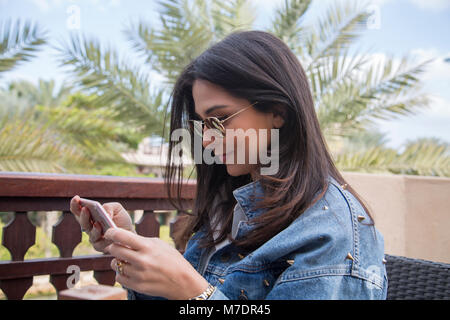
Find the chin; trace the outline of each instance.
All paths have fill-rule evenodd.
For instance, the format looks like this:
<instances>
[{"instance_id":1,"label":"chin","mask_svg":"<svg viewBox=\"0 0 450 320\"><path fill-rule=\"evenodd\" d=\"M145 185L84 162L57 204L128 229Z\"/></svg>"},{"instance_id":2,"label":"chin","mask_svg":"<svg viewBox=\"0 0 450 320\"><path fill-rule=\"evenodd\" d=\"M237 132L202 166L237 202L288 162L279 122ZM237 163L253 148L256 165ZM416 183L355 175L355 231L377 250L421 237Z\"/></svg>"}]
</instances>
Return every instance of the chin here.
<instances>
[{"instance_id":1,"label":"chin","mask_svg":"<svg viewBox=\"0 0 450 320\"><path fill-rule=\"evenodd\" d=\"M226 168L227 172L230 176L238 176L245 175L249 173L249 169L248 167L244 165L232 164L226 164Z\"/></svg>"}]
</instances>

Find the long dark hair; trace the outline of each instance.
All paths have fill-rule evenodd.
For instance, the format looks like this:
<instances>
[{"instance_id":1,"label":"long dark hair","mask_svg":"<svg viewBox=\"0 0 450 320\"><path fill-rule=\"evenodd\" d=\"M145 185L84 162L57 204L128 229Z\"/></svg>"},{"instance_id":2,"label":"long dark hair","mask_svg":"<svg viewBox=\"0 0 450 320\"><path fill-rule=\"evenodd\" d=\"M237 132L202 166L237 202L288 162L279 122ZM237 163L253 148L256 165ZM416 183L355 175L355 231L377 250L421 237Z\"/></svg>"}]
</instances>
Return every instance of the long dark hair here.
<instances>
[{"instance_id":1,"label":"long dark hair","mask_svg":"<svg viewBox=\"0 0 450 320\"><path fill-rule=\"evenodd\" d=\"M275 112L274 106L282 108L285 122L279 133L279 171L274 175L260 175L260 181L264 191L264 198L257 202L256 207L267 209L264 213L253 221L255 228L244 238L234 241L237 246L249 249L256 248L285 228L326 193L329 174L340 184L347 183L334 165L321 131L307 77L298 59L284 42L270 33L261 31L239 31L230 34L226 38L210 47L186 66L176 81L172 94L170 133L179 128L185 128L191 131L191 145L194 145L192 128L188 123L187 119L194 119L195 106L192 94L192 86L196 79L206 80L225 89L230 95L248 100L249 103L258 102L254 107L261 112ZM182 207L180 197L183 180L181 165L169 162L165 171L165 180L170 201L179 211L191 214L178 240L184 242L195 232L202 227L206 227L207 235L200 244L205 247L213 246L226 238L231 230L235 200L231 191L252 181L250 174L235 177L228 175L224 164L207 165L203 163L195 165L197 177L196 196L193 209L189 212ZM355 195L369 215L369 211L353 188L348 184L347 189ZM211 226L210 211L215 200L218 206L214 208L215 224ZM175 142L170 141L168 158L172 160ZM219 236L214 242L212 236L216 228L220 228ZM191 153L194 159L192 146Z\"/></svg>"}]
</instances>

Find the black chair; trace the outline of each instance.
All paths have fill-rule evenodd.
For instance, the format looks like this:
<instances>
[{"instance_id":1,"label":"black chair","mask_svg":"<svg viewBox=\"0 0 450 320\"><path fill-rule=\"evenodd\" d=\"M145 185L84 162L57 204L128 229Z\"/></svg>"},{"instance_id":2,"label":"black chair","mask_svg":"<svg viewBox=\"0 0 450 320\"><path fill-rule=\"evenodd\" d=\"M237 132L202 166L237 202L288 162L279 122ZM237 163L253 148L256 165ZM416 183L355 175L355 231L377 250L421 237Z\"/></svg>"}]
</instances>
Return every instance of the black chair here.
<instances>
[{"instance_id":1,"label":"black chair","mask_svg":"<svg viewBox=\"0 0 450 320\"><path fill-rule=\"evenodd\" d=\"M446 300L450 299L450 264L441 263L418 259L407 258L399 256L385 255L387 261L386 266L388 278L388 286L387 299L390 300Z\"/></svg>"}]
</instances>

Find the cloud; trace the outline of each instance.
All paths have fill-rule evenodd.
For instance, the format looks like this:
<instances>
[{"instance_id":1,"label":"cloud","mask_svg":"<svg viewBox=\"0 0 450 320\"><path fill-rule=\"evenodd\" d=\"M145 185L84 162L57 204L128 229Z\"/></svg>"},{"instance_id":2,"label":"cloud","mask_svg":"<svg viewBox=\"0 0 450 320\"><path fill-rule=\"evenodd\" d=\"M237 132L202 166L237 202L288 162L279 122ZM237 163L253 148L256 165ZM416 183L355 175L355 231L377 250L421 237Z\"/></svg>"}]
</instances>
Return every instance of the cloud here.
<instances>
[{"instance_id":1,"label":"cloud","mask_svg":"<svg viewBox=\"0 0 450 320\"><path fill-rule=\"evenodd\" d=\"M50 7L48 1L46 0L31 0L34 5L38 7L41 12L48 12Z\"/></svg>"},{"instance_id":2,"label":"cloud","mask_svg":"<svg viewBox=\"0 0 450 320\"><path fill-rule=\"evenodd\" d=\"M39 12L45 13L49 11L52 7L60 7L62 3L62 1L60 0L31 0L31 2L41 11Z\"/></svg>"},{"instance_id":3,"label":"cloud","mask_svg":"<svg viewBox=\"0 0 450 320\"><path fill-rule=\"evenodd\" d=\"M81 5L82 2L85 2L86 5L94 7L104 13L108 7L118 8L121 4L121 0L99 0L79 1L71 0L67 1L59 0L28 0L32 3L38 8L40 12L45 13L49 12L53 7L60 8L63 3L69 6L74 4ZM0 2L8 0L0 0Z\"/></svg>"},{"instance_id":4,"label":"cloud","mask_svg":"<svg viewBox=\"0 0 450 320\"><path fill-rule=\"evenodd\" d=\"M429 9L435 11L446 9L450 7L450 1L446 0L410 0L413 4L422 9Z\"/></svg>"},{"instance_id":5,"label":"cloud","mask_svg":"<svg viewBox=\"0 0 450 320\"><path fill-rule=\"evenodd\" d=\"M413 5L414 5L419 8L424 10L428 10L437 11L449 8L450 6L450 1L446 0L407 0ZM370 3L380 6L393 2L393 0L371 0Z\"/></svg>"},{"instance_id":6,"label":"cloud","mask_svg":"<svg viewBox=\"0 0 450 320\"><path fill-rule=\"evenodd\" d=\"M424 88L429 92L450 99L450 93L447 88L450 87L450 63L444 61L446 58L450 57L450 52L442 52L435 48L418 48L411 51L411 55L415 56L419 62L433 59L426 67L421 79L425 85Z\"/></svg>"}]
</instances>

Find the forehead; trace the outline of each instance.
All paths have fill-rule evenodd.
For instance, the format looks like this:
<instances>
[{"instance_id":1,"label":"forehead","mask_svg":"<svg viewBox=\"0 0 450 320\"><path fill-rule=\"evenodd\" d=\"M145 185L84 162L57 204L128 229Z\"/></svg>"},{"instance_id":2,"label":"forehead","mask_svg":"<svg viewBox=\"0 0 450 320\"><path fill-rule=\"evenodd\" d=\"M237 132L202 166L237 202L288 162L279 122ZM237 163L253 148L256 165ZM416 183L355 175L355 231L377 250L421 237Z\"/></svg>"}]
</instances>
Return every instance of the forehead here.
<instances>
[{"instance_id":1,"label":"forehead","mask_svg":"<svg viewBox=\"0 0 450 320\"><path fill-rule=\"evenodd\" d=\"M210 82L205 80L195 80L192 89L192 93L195 105L195 112L200 115L204 115L206 110L211 107L215 105L223 105L236 106L245 103L245 100L236 98L230 95L225 89Z\"/></svg>"}]
</instances>

